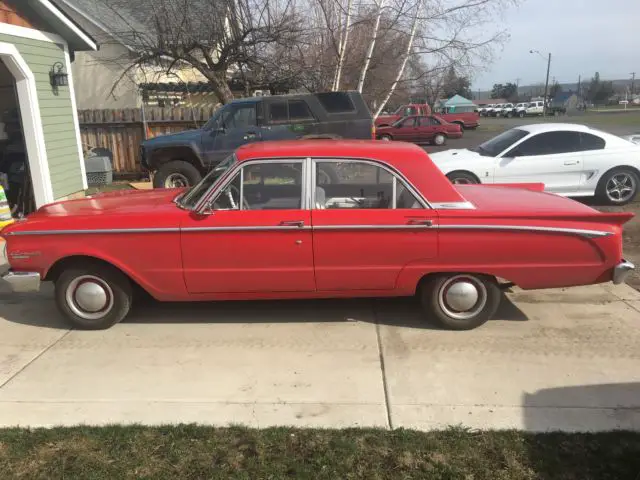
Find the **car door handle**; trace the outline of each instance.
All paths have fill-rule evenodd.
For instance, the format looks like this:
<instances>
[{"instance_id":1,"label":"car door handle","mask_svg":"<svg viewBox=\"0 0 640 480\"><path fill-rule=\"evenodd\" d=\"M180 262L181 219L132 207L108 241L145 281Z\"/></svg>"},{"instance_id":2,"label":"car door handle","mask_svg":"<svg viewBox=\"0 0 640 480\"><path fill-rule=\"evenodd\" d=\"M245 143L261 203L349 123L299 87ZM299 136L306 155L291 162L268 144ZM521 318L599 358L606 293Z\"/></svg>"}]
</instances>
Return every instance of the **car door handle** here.
<instances>
[{"instance_id":1,"label":"car door handle","mask_svg":"<svg viewBox=\"0 0 640 480\"><path fill-rule=\"evenodd\" d=\"M565 160L564 165L575 165L579 163L578 159L573 161L566 161Z\"/></svg>"},{"instance_id":2,"label":"car door handle","mask_svg":"<svg viewBox=\"0 0 640 480\"><path fill-rule=\"evenodd\" d=\"M297 227L301 228L304 227L304 221L281 221L279 225L281 226L292 227Z\"/></svg>"},{"instance_id":3,"label":"car door handle","mask_svg":"<svg viewBox=\"0 0 640 480\"><path fill-rule=\"evenodd\" d=\"M428 219L411 219L407 221L407 224L412 225L432 226L433 226L433 221Z\"/></svg>"}]
</instances>

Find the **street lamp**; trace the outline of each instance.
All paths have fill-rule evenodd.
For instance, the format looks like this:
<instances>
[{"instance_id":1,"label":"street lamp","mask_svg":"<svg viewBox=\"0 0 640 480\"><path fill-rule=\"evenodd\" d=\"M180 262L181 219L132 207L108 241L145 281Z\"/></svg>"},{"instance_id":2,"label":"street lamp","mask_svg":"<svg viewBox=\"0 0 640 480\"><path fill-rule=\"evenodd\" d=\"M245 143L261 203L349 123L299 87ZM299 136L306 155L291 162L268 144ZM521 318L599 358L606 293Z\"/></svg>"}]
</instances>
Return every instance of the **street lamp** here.
<instances>
[{"instance_id":1,"label":"street lamp","mask_svg":"<svg viewBox=\"0 0 640 480\"><path fill-rule=\"evenodd\" d=\"M544 94L543 109L543 117L546 116L547 100L548 89L549 77L551 57L551 53L548 53L548 59L546 77L545 90ZM537 50L530 50L530 54L537 53L542 59L546 58Z\"/></svg>"}]
</instances>

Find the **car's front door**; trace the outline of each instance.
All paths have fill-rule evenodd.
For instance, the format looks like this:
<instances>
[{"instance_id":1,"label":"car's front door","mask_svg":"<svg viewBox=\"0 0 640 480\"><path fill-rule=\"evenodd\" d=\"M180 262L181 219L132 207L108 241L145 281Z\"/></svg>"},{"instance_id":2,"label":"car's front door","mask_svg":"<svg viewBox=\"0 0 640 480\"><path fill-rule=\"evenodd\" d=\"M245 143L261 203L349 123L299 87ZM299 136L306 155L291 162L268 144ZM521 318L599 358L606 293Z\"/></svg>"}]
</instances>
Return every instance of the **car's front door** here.
<instances>
[{"instance_id":1,"label":"car's front door","mask_svg":"<svg viewBox=\"0 0 640 480\"><path fill-rule=\"evenodd\" d=\"M181 241L184 275L188 291L193 294L265 292L306 292L315 290L311 225L311 215L305 199L306 160L266 160L246 163L238 172L231 176L213 202L209 215L192 215L181 225Z\"/></svg>"},{"instance_id":2,"label":"car's front door","mask_svg":"<svg viewBox=\"0 0 640 480\"><path fill-rule=\"evenodd\" d=\"M417 137L418 131L416 125L416 121L417 117L410 116L406 118L399 123L394 130L393 134L395 140L406 141L412 141Z\"/></svg>"},{"instance_id":3,"label":"car's front door","mask_svg":"<svg viewBox=\"0 0 640 480\"><path fill-rule=\"evenodd\" d=\"M579 189L583 168L583 161L580 144L580 136L578 132L568 131L555 131L540 133L529 137L496 159L494 177L495 183L544 183L546 192L569 194Z\"/></svg>"},{"instance_id":4,"label":"car's front door","mask_svg":"<svg viewBox=\"0 0 640 480\"><path fill-rule=\"evenodd\" d=\"M393 290L403 269L421 268L436 261L438 252L437 214L420 200L402 180L376 162L353 160L316 160L314 166L312 198L313 246L317 291L385 291ZM332 168L338 181L326 184L317 183L318 171Z\"/></svg>"},{"instance_id":5,"label":"car's front door","mask_svg":"<svg viewBox=\"0 0 640 480\"><path fill-rule=\"evenodd\" d=\"M239 147L247 143L261 141L262 137L260 128L257 124L257 108L260 104L256 102L231 104L222 114L218 123L211 132L205 132L205 137L208 133L211 139L205 140L203 137L203 144L208 141L213 143L212 154L214 164L225 158Z\"/></svg>"}]
</instances>

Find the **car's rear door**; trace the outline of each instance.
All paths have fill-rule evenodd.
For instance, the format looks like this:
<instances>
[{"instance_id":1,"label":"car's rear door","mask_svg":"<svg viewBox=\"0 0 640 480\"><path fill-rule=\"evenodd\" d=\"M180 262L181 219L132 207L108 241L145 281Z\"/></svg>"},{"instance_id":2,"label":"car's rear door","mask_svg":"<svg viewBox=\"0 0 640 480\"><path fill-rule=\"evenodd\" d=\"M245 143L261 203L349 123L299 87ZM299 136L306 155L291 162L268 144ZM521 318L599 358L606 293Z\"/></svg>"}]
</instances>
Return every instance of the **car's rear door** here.
<instances>
[{"instance_id":1,"label":"car's rear door","mask_svg":"<svg viewBox=\"0 0 640 480\"><path fill-rule=\"evenodd\" d=\"M432 140L436 133L441 130L441 125L439 121L433 117L429 116L423 116L418 118L417 122L418 124L418 138L414 141L423 142L428 142Z\"/></svg>"},{"instance_id":2,"label":"car's rear door","mask_svg":"<svg viewBox=\"0 0 640 480\"><path fill-rule=\"evenodd\" d=\"M190 294L268 292L307 292L315 290L311 226L311 217L306 196L307 161L303 159L295 160L282 160L270 159L246 163L236 174L230 177L213 203L210 215L189 217L181 227L181 242L185 283Z\"/></svg>"},{"instance_id":3,"label":"car's rear door","mask_svg":"<svg viewBox=\"0 0 640 480\"><path fill-rule=\"evenodd\" d=\"M520 183L541 182L545 184L545 190L549 192L567 194L578 191L581 180L583 168L583 159L580 144L580 132L568 131L553 131L540 133L527 138L497 159L494 175L495 183Z\"/></svg>"},{"instance_id":4,"label":"car's rear door","mask_svg":"<svg viewBox=\"0 0 640 480\"><path fill-rule=\"evenodd\" d=\"M317 291L389 291L395 289L402 269L420 268L435 261L438 253L437 218L435 210L429 208L404 181L376 162L362 160L314 160L312 197L313 247ZM319 184L317 171L329 169L334 170L336 181L329 184Z\"/></svg>"}]
</instances>

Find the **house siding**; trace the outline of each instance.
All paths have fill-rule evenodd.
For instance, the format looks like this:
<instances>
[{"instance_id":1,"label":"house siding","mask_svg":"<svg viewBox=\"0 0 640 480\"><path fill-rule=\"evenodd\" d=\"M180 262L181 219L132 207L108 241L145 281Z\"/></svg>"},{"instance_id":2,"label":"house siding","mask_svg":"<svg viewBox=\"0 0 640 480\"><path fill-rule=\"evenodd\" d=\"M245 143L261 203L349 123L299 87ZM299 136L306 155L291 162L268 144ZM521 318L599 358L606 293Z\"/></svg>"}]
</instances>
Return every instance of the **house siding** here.
<instances>
[{"instance_id":1,"label":"house siding","mask_svg":"<svg viewBox=\"0 0 640 480\"><path fill-rule=\"evenodd\" d=\"M50 84L49 73L54 63L59 62L65 65L64 45L4 34L0 34L0 42L14 44L34 75L37 89L37 95L43 127L45 145L53 191L54 199L62 198L79 191L83 190L83 181L78 152L77 140L73 117L73 111L69 87L60 87L58 93L54 92Z\"/></svg>"}]
</instances>

